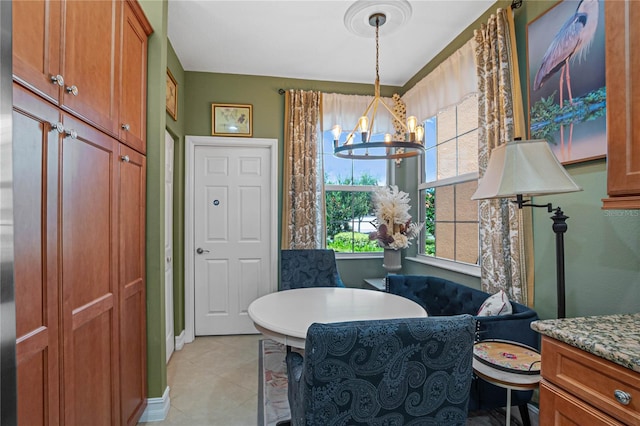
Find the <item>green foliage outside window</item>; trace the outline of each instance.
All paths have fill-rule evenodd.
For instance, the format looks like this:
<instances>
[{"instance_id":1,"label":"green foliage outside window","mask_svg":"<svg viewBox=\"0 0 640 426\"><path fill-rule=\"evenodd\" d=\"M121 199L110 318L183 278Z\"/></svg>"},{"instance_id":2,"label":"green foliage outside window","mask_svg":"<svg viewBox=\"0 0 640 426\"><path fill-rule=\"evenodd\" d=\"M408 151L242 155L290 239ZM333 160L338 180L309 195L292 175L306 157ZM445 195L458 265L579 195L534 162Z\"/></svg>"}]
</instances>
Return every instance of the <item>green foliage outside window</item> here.
<instances>
[{"instance_id":1,"label":"green foliage outside window","mask_svg":"<svg viewBox=\"0 0 640 426\"><path fill-rule=\"evenodd\" d=\"M339 252L362 252L381 251L375 241L369 241L368 233L355 232L360 226L364 218L373 215L373 206L371 200L372 193L367 191L351 192L353 191L327 190L325 195L327 227L327 247ZM326 185L357 186L377 186L377 178L364 173L357 181L350 178L337 178L338 182L331 182L325 177Z\"/></svg>"},{"instance_id":2,"label":"green foliage outside window","mask_svg":"<svg viewBox=\"0 0 640 426\"><path fill-rule=\"evenodd\" d=\"M425 255L435 256L435 188L428 188L424 191L425 195Z\"/></svg>"}]
</instances>

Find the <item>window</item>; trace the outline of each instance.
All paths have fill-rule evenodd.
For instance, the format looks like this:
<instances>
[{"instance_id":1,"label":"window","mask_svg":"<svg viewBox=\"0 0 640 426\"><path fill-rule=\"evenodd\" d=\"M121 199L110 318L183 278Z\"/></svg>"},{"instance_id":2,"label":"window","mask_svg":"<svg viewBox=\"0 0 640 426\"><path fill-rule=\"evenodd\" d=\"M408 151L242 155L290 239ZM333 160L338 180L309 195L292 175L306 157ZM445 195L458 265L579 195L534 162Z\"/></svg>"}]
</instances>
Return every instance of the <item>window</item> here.
<instances>
[{"instance_id":1,"label":"window","mask_svg":"<svg viewBox=\"0 0 640 426\"><path fill-rule=\"evenodd\" d=\"M322 152L324 172L326 217L326 229L327 247L332 249L339 253L360 253L383 252L382 248L378 246L376 241L370 241L368 234L375 230L373 223L375 218L373 213L372 194L376 186L387 186L388 179L387 166L390 160L353 160L340 158L333 156L333 136L331 132L326 130L323 134ZM371 141L383 141L383 135L371 135ZM340 144L344 143L349 132L342 132Z\"/></svg>"},{"instance_id":2,"label":"window","mask_svg":"<svg viewBox=\"0 0 640 426\"><path fill-rule=\"evenodd\" d=\"M478 149L477 145L478 131L477 95L471 95L456 105L446 108L424 122L425 130L425 151L423 177L419 185L420 194L425 203L421 214L425 222L424 240L419 249L419 253L426 256L474 265L479 262L479 239L478 202L470 199L477 188L478 172Z\"/></svg>"}]
</instances>

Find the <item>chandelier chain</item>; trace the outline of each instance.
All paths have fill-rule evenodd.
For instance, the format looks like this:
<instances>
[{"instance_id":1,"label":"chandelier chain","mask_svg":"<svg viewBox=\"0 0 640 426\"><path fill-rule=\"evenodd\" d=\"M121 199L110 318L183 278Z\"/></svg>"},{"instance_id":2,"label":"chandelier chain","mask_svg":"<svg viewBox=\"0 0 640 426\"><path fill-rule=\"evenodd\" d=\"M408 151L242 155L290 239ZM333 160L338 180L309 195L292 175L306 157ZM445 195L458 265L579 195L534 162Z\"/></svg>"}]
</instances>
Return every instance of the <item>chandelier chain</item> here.
<instances>
[{"instance_id":1,"label":"chandelier chain","mask_svg":"<svg viewBox=\"0 0 640 426\"><path fill-rule=\"evenodd\" d=\"M379 17L376 17L376 81L379 81Z\"/></svg>"}]
</instances>

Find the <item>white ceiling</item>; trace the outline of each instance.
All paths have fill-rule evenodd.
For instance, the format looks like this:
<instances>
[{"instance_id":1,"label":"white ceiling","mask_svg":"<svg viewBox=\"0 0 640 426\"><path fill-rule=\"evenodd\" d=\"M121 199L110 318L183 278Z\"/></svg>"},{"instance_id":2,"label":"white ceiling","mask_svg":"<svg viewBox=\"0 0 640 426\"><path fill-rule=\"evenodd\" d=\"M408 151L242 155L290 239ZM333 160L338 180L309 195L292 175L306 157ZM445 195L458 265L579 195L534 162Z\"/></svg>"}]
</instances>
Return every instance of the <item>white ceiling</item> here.
<instances>
[{"instance_id":1,"label":"white ceiling","mask_svg":"<svg viewBox=\"0 0 640 426\"><path fill-rule=\"evenodd\" d=\"M371 27L370 37L358 36L348 30L344 22L345 13L355 0L294 0L285 1L263 0L168 0L168 37L185 71L194 71L239 74L360 83L373 83L375 76L375 28ZM493 4L496 0L410 0L411 15L404 25L394 30L390 20L380 28L380 81L382 85L402 86L450 42ZM368 0L368 10L383 2L379 0Z\"/></svg>"}]
</instances>

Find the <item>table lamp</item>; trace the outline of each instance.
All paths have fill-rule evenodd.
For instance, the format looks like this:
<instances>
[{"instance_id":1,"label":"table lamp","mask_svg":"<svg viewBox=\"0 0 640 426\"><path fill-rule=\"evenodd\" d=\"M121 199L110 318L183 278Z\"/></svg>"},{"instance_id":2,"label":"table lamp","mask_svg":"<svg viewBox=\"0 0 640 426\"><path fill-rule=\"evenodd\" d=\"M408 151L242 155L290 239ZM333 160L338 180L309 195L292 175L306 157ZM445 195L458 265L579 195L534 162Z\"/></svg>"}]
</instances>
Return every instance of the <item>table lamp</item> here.
<instances>
[{"instance_id":1,"label":"table lamp","mask_svg":"<svg viewBox=\"0 0 640 426\"><path fill-rule=\"evenodd\" d=\"M525 201L524 197L528 197L580 191L583 189L576 184L552 152L546 140L516 140L493 149L483 178L479 179L478 188L471 198L473 200L517 197L513 201L520 209L524 207L546 207L549 213L555 211L551 203L540 205L532 204L530 199ZM565 318L565 282L564 259L564 245L563 234L567 231L566 216L558 206L551 218L553 222L552 228L556 235L557 299L557 310L558 318Z\"/></svg>"}]
</instances>

